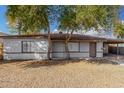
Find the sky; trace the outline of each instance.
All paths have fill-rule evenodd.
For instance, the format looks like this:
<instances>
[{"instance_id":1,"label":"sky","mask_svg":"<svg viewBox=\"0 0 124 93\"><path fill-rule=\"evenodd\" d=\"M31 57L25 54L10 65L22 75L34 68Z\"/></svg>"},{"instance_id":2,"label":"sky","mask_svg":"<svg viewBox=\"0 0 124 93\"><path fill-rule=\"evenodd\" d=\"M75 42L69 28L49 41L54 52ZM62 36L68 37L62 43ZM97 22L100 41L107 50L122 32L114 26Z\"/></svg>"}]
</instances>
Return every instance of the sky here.
<instances>
[{"instance_id":1,"label":"sky","mask_svg":"<svg viewBox=\"0 0 124 93\"><path fill-rule=\"evenodd\" d=\"M6 14L7 8L8 7L4 5L0 5L0 32L9 33L10 33L8 28ZM50 25L51 29L51 31L54 31L57 27L57 22L54 23Z\"/></svg>"},{"instance_id":2,"label":"sky","mask_svg":"<svg viewBox=\"0 0 124 93\"><path fill-rule=\"evenodd\" d=\"M5 15L6 11L6 6L4 6L0 5L0 32L2 32L9 33L7 25L7 20Z\"/></svg>"},{"instance_id":3,"label":"sky","mask_svg":"<svg viewBox=\"0 0 124 93\"><path fill-rule=\"evenodd\" d=\"M0 32L9 33L9 29L8 29L6 15L5 15L7 8L8 7L4 5L0 5ZM122 20L124 20L124 8L121 8L119 12L119 18ZM49 27L51 27L51 31L54 31L57 27L57 23L56 22Z\"/></svg>"}]
</instances>

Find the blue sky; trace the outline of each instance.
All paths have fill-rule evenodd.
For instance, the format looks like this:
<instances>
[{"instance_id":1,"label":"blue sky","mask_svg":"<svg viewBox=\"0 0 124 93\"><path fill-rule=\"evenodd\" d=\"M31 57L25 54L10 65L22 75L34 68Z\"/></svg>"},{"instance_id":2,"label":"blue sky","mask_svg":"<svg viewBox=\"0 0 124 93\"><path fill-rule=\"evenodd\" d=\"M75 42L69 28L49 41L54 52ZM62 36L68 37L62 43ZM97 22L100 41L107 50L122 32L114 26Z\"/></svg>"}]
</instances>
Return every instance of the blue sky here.
<instances>
[{"instance_id":1,"label":"blue sky","mask_svg":"<svg viewBox=\"0 0 124 93\"><path fill-rule=\"evenodd\" d=\"M1 6L0 4L0 32L3 32L8 33L9 32L8 29L6 22L7 24L7 20L5 14L6 10L6 6Z\"/></svg>"},{"instance_id":2,"label":"blue sky","mask_svg":"<svg viewBox=\"0 0 124 93\"><path fill-rule=\"evenodd\" d=\"M0 5L0 32L10 33L7 25L7 21L5 13L6 13L7 7L4 5ZM52 26L50 26L52 31L56 29L57 27L57 22L54 23L50 25Z\"/></svg>"},{"instance_id":3,"label":"blue sky","mask_svg":"<svg viewBox=\"0 0 124 93\"><path fill-rule=\"evenodd\" d=\"M7 20L5 15L7 8L6 10L6 6L2 5L0 5L0 32L10 33L9 32L7 24ZM119 17L122 21L123 19L124 21L124 8L122 8L121 10L120 8ZM56 29L57 25L56 21L55 23L51 25L51 30L54 31L52 30Z\"/></svg>"}]
</instances>

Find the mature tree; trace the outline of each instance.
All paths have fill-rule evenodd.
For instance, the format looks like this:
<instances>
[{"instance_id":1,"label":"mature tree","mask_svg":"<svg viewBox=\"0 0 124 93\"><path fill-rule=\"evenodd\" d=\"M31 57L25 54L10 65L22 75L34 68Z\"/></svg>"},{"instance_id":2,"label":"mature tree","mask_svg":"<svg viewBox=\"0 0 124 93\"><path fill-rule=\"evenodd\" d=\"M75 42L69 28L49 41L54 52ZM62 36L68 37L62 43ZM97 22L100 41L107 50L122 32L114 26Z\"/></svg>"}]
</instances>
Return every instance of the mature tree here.
<instances>
[{"instance_id":1,"label":"mature tree","mask_svg":"<svg viewBox=\"0 0 124 93\"><path fill-rule=\"evenodd\" d=\"M93 28L95 28L97 31L100 26L104 28L106 30L110 27L111 27L113 23L114 23L116 18L117 18L118 6L86 6L82 5L84 6L62 6L60 18L60 28L65 28L63 29L67 30L67 34L65 42L65 50L68 56L67 55L68 60L70 58L69 54L68 45L67 45L74 31L75 30L79 29L83 29L87 30Z\"/></svg>"},{"instance_id":2,"label":"mature tree","mask_svg":"<svg viewBox=\"0 0 124 93\"><path fill-rule=\"evenodd\" d=\"M117 22L116 25L115 29L115 33L117 36L122 38L124 35L124 24L120 22Z\"/></svg>"},{"instance_id":3,"label":"mature tree","mask_svg":"<svg viewBox=\"0 0 124 93\"><path fill-rule=\"evenodd\" d=\"M76 22L76 6L60 6L60 11L61 9L59 21L60 25L59 23L59 28L63 30L63 31L67 31L65 41L65 48L66 56L67 58L65 59L70 59L70 56L68 47L68 43L71 37L71 36L75 30L76 31L79 27L79 26Z\"/></svg>"},{"instance_id":4,"label":"mature tree","mask_svg":"<svg viewBox=\"0 0 124 93\"><path fill-rule=\"evenodd\" d=\"M46 29L48 26L47 20L45 19L48 19L44 17L47 17L46 8L46 6L7 6L8 10L7 8L7 12L6 14L8 19L9 25L10 27L14 29L20 34L30 34L38 32L40 32L41 29Z\"/></svg>"},{"instance_id":5,"label":"mature tree","mask_svg":"<svg viewBox=\"0 0 124 93\"><path fill-rule=\"evenodd\" d=\"M115 23L113 27L115 28L113 28L114 30L114 34L121 38L124 37L124 24L118 17L115 22L113 23ZM118 8L119 10L120 13L122 9L123 11L124 7L124 6L121 6ZM118 14L119 14L119 13L118 12Z\"/></svg>"},{"instance_id":6,"label":"mature tree","mask_svg":"<svg viewBox=\"0 0 124 93\"><path fill-rule=\"evenodd\" d=\"M6 16L7 14L8 23L11 29L14 29L15 32L19 32L17 33L20 34L21 34L21 22L19 22L19 18L20 20L19 16L22 14L21 11L18 11L19 8L14 6L7 6L7 11ZM17 30L18 28L18 31Z\"/></svg>"},{"instance_id":7,"label":"mature tree","mask_svg":"<svg viewBox=\"0 0 124 93\"><path fill-rule=\"evenodd\" d=\"M77 6L77 8L76 19L78 23L83 25L86 30L92 28L92 27L96 29L96 31L99 27L100 26L104 28L104 30L108 30L106 29L111 28L112 25L114 24L118 17L118 12L119 6L101 6L95 5L97 6Z\"/></svg>"},{"instance_id":8,"label":"mature tree","mask_svg":"<svg viewBox=\"0 0 124 93\"><path fill-rule=\"evenodd\" d=\"M51 44L50 33L50 22L54 22L52 21L56 19L56 12L55 14L56 8L58 6L38 6L34 5L24 6L20 5L22 6L7 6L8 10L7 8L7 12L6 14L9 22L9 26L12 28L17 29L16 31L20 33L18 34L34 34L41 31L43 29L47 30L48 34L48 39L49 43L48 50L48 59L50 59Z\"/></svg>"}]
</instances>

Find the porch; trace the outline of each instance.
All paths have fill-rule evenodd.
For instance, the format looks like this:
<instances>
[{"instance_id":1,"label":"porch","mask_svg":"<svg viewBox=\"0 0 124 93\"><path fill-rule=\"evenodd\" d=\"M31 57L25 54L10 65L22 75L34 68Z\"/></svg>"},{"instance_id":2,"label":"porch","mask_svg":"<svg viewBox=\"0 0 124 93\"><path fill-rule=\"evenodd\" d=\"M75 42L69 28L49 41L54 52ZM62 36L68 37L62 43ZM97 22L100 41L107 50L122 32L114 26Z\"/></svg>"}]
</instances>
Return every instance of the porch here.
<instances>
[{"instance_id":1,"label":"porch","mask_svg":"<svg viewBox=\"0 0 124 93\"><path fill-rule=\"evenodd\" d=\"M107 41L103 43L103 50L104 56L110 54L108 53L119 55L124 55L124 40L120 39L107 39ZM121 46L120 47L120 45L121 45ZM123 45L123 46L122 47L122 45Z\"/></svg>"},{"instance_id":2,"label":"porch","mask_svg":"<svg viewBox=\"0 0 124 93\"><path fill-rule=\"evenodd\" d=\"M103 43L105 49L104 50L104 58L109 60L110 61L114 62L121 65L121 64L124 65L124 47L121 47L119 46L124 44L124 40L120 39L108 39L106 43L105 41L104 44Z\"/></svg>"}]
</instances>

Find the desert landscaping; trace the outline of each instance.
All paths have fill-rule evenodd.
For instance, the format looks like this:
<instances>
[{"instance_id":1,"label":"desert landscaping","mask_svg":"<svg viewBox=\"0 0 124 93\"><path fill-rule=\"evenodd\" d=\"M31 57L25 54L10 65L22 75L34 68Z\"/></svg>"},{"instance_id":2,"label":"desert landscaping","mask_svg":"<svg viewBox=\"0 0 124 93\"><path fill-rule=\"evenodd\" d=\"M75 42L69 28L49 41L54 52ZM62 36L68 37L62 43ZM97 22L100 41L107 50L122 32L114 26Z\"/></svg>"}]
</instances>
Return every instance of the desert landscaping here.
<instances>
[{"instance_id":1,"label":"desert landscaping","mask_svg":"<svg viewBox=\"0 0 124 93\"><path fill-rule=\"evenodd\" d=\"M82 60L76 60L68 61L62 60L46 61L40 62L42 61L35 61L31 60L33 61L12 61L6 62L8 61L2 62L1 60L0 67L0 87L2 88L7 87L16 88L14 87L29 88L33 88L31 87L40 88L44 87L51 88L58 88L62 87L66 88L70 87L71 88L79 88L77 87L86 88L91 87L95 88L100 87L124 87L124 66L122 66L114 64L107 62L107 60L96 60L92 61Z\"/></svg>"}]
</instances>

